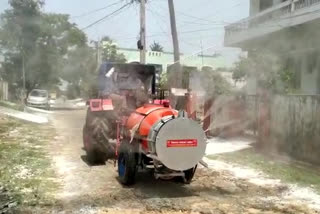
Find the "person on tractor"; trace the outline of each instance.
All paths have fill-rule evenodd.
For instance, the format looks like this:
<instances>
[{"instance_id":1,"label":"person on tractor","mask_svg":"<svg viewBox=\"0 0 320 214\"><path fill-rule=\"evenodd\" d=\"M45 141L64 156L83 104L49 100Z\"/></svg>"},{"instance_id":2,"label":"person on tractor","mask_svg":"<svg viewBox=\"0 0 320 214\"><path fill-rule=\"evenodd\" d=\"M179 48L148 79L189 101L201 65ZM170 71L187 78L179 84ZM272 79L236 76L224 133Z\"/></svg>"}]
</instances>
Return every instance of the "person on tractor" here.
<instances>
[{"instance_id":1,"label":"person on tractor","mask_svg":"<svg viewBox=\"0 0 320 214\"><path fill-rule=\"evenodd\" d=\"M144 104L148 101L148 97L145 88L144 84L142 82L134 72L130 72L129 74L128 72L126 77L121 80L124 80L120 82L120 87L126 91L127 99L127 104L129 109L135 109L139 106L140 106Z\"/></svg>"},{"instance_id":2,"label":"person on tractor","mask_svg":"<svg viewBox=\"0 0 320 214\"><path fill-rule=\"evenodd\" d=\"M113 102L115 109L118 114L122 112L129 112L133 111L139 106L144 104L148 102L148 97L143 83L134 70L124 71L120 70L120 68L109 63L103 63L100 68L99 81L99 90L100 94L99 97L106 98L110 98Z\"/></svg>"},{"instance_id":3,"label":"person on tractor","mask_svg":"<svg viewBox=\"0 0 320 214\"><path fill-rule=\"evenodd\" d=\"M120 90L119 90L117 82L118 78L118 73L117 68L115 68L112 64L104 63L103 63L100 68L99 77L99 97L105 98L109 98L112 100L116 110L119 111L123 109L126 109L127 107L126 97L120 94Z\"/></svg>"}]
</instances>

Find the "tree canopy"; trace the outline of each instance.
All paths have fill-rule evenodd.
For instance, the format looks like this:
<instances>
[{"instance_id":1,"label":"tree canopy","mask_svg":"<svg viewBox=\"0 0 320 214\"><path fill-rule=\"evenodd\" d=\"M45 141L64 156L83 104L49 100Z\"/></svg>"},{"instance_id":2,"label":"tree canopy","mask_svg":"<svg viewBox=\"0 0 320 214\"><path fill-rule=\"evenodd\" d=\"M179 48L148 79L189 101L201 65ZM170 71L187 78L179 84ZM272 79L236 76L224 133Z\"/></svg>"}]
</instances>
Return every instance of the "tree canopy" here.
<instances>
[{"instance_id":1,"label":"tree canopy","mask_svg":"<svg viewBox=\"0 0 320 214\"><path fill-rule=\"evenodd\" d=\"M229 82L218 72L212 69L207 68L207 69L202 70L200 74L201 74L201 79L202 85L206 92L206 96L210 98L214 98L220 95L227 94L231 93L232 89L232 88Z\"/></svg>"},{"instance_id":2,"label":"tree canopy","mask_svg":"<svg viewBox=\"0 0 320 214\"><path fill-rule=\"evenodd\" d=\"M237 81L245 79L249 76L253 76L257 79L259 87L262 87L270 90L276 93L291 93L297 90L297 86L299 81L299 77L297 74L293 60L286 56L282 56L273 54L265 50L266 51L258 51L252 54L247 58L241 58L239 62L237 62L233 71L233 80Z\"/></svg>"},{"instance_id":3,"label":"tree canopy","mask_svg":"<svg viewBox=\"0 0 320 214\"><path fill-rule=\"evenodd\" d=\"M27 91L36 88L54 89L59 82L60 78L68 81L72 87L76 88L76 97L91 87L87 84L92 83L93 79L97 74L94 73L98 67L97 62L97 48L89 46L86 34L77 27L76 24L70 22L69 15L64 14L48 13L41 12L45 1L37 0L10 0L9 2L11 7L5 11L0 16L0 53L4 59L1 65L1 77L9 82L11 90L22 88L23 82L22 73L23 67L26 75L26 87ZM110 38L104 37L101 42L108 47L103 48L102 55L104 60L120 62L126 62L125 57L121 54L117 54L117 47L113 45L114 43ZM112 44L109 48L108 44Z\"/></svg>"},{"instance_id":4,"label":"tree canopy","mask_svg":"<svg viewBox=\"0 0 320 214\"><path fill-rule=\"evenodd\" d=\"M102 57L104 61L113 62L118 62L122 63L126 62L126 59L124 55L119 53L118 54L118 49L117 45L110 37L106 36L101 39L102 51Z\"/></svg>"}]
</instances>

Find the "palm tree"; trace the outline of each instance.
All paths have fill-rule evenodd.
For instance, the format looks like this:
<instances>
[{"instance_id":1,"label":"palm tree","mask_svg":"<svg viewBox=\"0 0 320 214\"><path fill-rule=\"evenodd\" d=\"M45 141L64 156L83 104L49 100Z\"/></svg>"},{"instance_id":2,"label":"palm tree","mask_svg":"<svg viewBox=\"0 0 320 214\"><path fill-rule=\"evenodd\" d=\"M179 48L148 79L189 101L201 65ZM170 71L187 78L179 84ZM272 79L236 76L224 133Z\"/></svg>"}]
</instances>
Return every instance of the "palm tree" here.
<instances>
[{"instance_id":1,"label":"palm tree","mask_svg":"<svg viewBox=\"0 0 320 214\"><path fill-rule=\"evenodd\" d=\"M153 44L150 45L150 48L152 51L163 52L163 47L158 43L154 41Z\"/></svg>"}]
</instances>

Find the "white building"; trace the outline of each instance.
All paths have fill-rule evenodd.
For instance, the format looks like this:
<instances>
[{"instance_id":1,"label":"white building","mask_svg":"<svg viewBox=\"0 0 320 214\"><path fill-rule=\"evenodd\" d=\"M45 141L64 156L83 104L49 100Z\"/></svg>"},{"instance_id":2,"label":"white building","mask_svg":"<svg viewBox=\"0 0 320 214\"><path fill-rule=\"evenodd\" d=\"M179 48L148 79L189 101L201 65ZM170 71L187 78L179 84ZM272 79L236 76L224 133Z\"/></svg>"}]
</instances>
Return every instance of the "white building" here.
<instances>
[{"instance_id":1,"label":"white building","mask_svg":"<svg viewBox=\"0 0 320 214\"><path fill-rule=\"evenodd\" d=\"M298 85L297 89L304 94L320 94L320 43L319 39L320 33L320 0L250 0L250 17L247 18L225 27L225 46L232 47L237 47L249 52L253 50L261 50L266 49L278 55L283 55L290 58L295 72L298 76Z\"/></svg>"},{"instance_id":2,"label":"white building","mask_svg":"<svg viewBox=\"0 0 320 214\"><path fill-rule=\"evenodd\" d=\"M194 67L200 70L203 67L210 67L214 70L218 68L230 68L234 63L228 60L222 55L198 55L200 54L192 55L187 55L181 54L181 64L185 66ZM147 51L146 56L146 64L152 64L161 65L164 72L166 72L168 66L173 64L174 60L173 53L169 52L163 52ZM139 62L140 54L139 50L135 49L125 48L119 48L118 53L124 54L128 62Z\"/></svg>"}]
</instances>

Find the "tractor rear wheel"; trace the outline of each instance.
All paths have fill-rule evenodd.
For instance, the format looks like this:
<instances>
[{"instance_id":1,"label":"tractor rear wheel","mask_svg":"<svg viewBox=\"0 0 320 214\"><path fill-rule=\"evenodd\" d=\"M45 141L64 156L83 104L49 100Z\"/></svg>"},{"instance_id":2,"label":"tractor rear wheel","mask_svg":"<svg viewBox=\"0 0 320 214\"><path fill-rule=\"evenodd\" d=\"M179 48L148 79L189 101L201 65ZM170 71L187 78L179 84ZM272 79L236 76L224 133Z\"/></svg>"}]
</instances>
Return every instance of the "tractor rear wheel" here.
<instances>
[{"instance_id":1,"label":"tractor rear wheel","mask_svg":"<svg viewBox=\"0 0 320 214\"><path fill-rule=\"evenodd\" d=\"M135 177L137 169L137 165L136 154L135 149L133 145L126 142L122 142L119 149L118 160L118 167L119 181L124 185L131 185L135 183Z\"/></svg>"},{"instance_id":2,"label":"tractor rear wheel","mask_svg":"<svg viewBox=\"0 0 320 214\"><path fill-rule=\"evenodd\" d=\"M186 184L190 184L193 178L197 168L197 164L195 167L184 171L185 176L183 180L183 183Z\"/></svg>"},{"instance_id":3,"label":"tractor rear wheel","mask_svg":"<svg viewBox=\"0 0 320 214\"><path fill-rule=\"evenodd\" d=\"M90 165L92 165L105 162L104 161L104 157L103 153L96 148L94 141L95 141L92 135L87 126L86 124L83 129L83 138L84 148L86 152L86 154L87 160Z\"/></svg>"}]
</instances>

